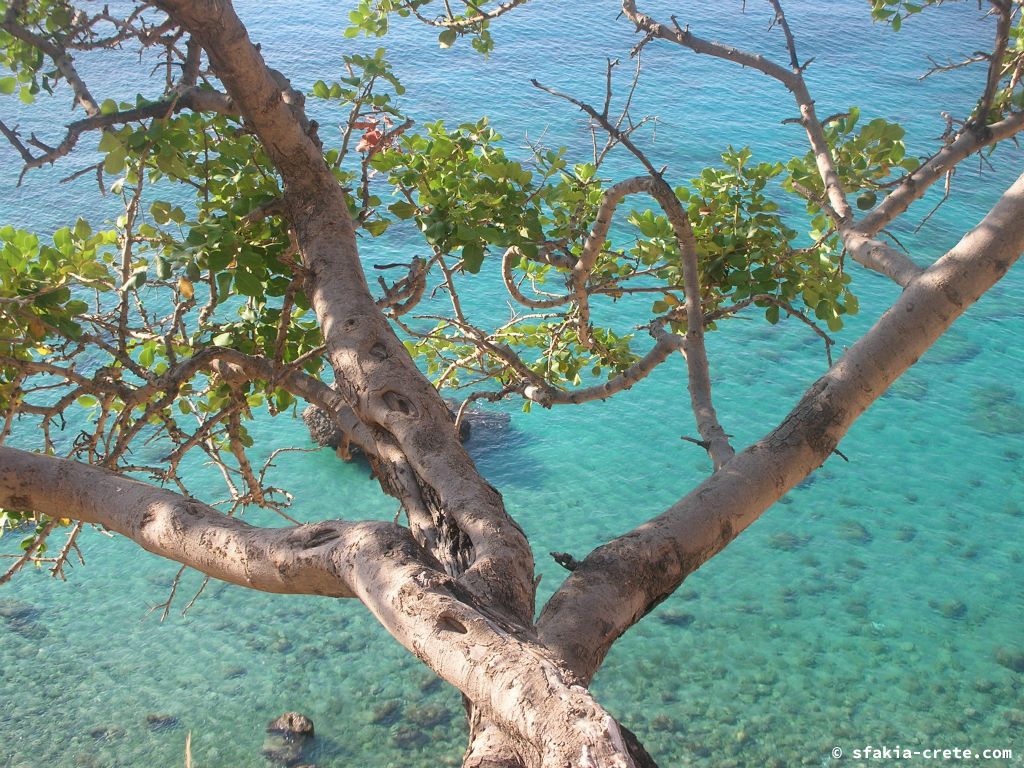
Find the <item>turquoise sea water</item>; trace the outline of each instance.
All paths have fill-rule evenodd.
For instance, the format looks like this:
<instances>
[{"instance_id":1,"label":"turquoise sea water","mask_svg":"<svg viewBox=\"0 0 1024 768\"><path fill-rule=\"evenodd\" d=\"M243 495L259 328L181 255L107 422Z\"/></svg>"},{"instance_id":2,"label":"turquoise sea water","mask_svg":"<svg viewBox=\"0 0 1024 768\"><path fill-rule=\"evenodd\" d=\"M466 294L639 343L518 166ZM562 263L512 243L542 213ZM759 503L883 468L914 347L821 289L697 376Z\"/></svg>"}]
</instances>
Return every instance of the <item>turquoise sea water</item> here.
<instances>
[{"instance_id":1,"label":"turquoise sea water","mask_svg":"<svg viewBox=\"0 0 1024 768\"><path fill-rule=\"evenodd\" d=\"M599 698L665 766L866 765L848 756L864 744L928 748L1013 748L1015 757L992 765L1024 765L1024 674L1005 665L1024 650L1024 477L1024 271L1018 266L860 420L840 446L850 463L833 458L618 643L594 685ZM465 742L458 696L394 643L356 602L272 596L212 583L189 613L160 623L148 608L163 601L176 568L126 542L91 533L84 543L88 566L75 568L66 584L32 571L0 590L0 766L181 766L188 731L197 767L258 766L265 722L288 709L301 710L317 723L317 748L308 761L326 767L457 765ZM669 363L635 389L608 402L524 415L513 405L510 428L474 436L469 447L533 542L546 599L564 575L545 553L565 549L579 555L664 509L708 473L707 459L678 436L693 433L681 363ZM409 92L403 104L419 122L441 116L451 123L487 114L515 148L528 137L572 146L584 160L590 139L578 112L527 87L529 77L596 102L602 97L604 56L626 57L635 38L614 2L537 0L496 24L497 50L486 64L462 46L444 53L424 28L401 26L387 42ZM864 1L786 2L802 57L817 57L808 75L823 115L860 103L866 114L904 121L911 153L925 154L943 129L940 109L963 115L981 81L981 71L919 81L930 55L941 60L981 48L990 31L970 2L913 20L899 36L870 24ZM635 113L660 116L649 153L677 181L694 175L729 144L755 146L755 157L782 159L803 150L801 131L779 123L794 111L786 91L754 73L664 46L648 46ZM794 323L735 322L709 341L716 395L724 425L742 447L773 426L826 366L818 341ZM303 86L338 75L345 13L352 3L237 3L269 61ZM271 480L296 494L293 513L302 519L391 517L396 509L359 465L343 465L327 451L283 456ZM955 196L918 236L912 229L938 199L933 193L894 231L922 264L941 255L1023 168L1024 153L1008 145L985 167L966 162L954 179ZM87 182L54 186L73 166L31 175L16 191L17 156L0 146L0 219L44 232L86 210L107 210ZM765 35L768 15L761 3L675 3L659 0L648 11L665 19L672 12L702 36L719 37L782 58L779 34ZM841 347L853 342L897 295L890 283L858 268L853 272L862 312L839 337ZM257 452L309 444L301 423L282 418L258 425ZM504 305L493 281L483 278L466 301L479 313ZM397 239L366 243L368 260L408 256ZM637 172L623 159L606 170L617 177ZM200 581L193 573L180 590L186 602ZM46 121L24 114L22 126L44 128ZM15 443L33 446L36 436L22 429ZM115 89L120 72L96 70ZM913 759L886 761L893 766L933 764ZM175 718L152 728L148 714ZM17 109L4 98L0 114Z\"/></svg>"}]
</instances>

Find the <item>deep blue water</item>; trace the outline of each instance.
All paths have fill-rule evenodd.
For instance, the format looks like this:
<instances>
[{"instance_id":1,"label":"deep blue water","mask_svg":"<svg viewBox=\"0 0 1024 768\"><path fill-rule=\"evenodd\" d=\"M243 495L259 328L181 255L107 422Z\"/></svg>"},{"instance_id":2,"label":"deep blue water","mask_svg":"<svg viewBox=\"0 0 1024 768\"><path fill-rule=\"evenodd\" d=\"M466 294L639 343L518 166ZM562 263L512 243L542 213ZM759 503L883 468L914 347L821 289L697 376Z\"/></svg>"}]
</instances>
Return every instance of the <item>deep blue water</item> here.
<instances>
[{"instance_id":1,"label":"deep blue water","mask_svg":"<svg viewBox=\"0 0 1024 768\"><path fill-rule=\"evenodd\" d=\"M833 458L618 643L594 685L599 697L666 766L836 765L830 750L866 744L1014 749L1016 757L999 765L1024 765L1024 676L998 662L1023 649L1024 563L1019 544L1024 518L1024 345L1024 271L1018 266L859 422L840 446L850 463ZM317 725L319 767L457 765L464 743L458 697L393 642L356 603L257 594L213 584L185 618L174 612L162 625L147 609L164 600L176 567L95 533L86 539L87 566L74 569L67 584L30 571L0 592L0 606L31 605L32 621L0 620L0 766L180 766L187 731L197 767L258 765L265 721L290 708L308 713ZM671 362L633 390L605 403L524 414L513 404L510 429L475 437L469 447L535 545L545 600L563 576L545 553L564 549L578 555L664 509L708 473L707 458L678 436L693 433L682 362ZM626 58L636 38L614 2L535 0L494 25L497 49L486 63L464 45L442 52L428 29L400 24L386 42L408 91L401 104L419 122L442 117L451 124L487 114L516 152L530 139L569 147L585 161L591 139L579 112L528 87L529 77L592 101L601 99L606 56ZM865 114L904 122L910 154L926 154L944 127L939 111L965 114L981 84L981 70L919 81L930 62L981 49L991 32L970 2L916 18L899 35L870 24L866 1L786 2L802 58L816 57L808 76L822 115L859 103ZM795 110L784 88L754 73L661 44L647 47L634 113L658 115L656 135L644 135L651 157L679 182L695 175L729 145L752 145L756 158L783 159L805 150L800 129L779 124ZM719 414L740 447L775 425L826 366L818 341L795 323L735 322L709 340ZM338 76L342 52L378 44L341 38L350 3L238 3L269 61L303 87ZM283 456L271 481L296 493L293 513L302 519L391 517L395 506L358 465L341 465L330 451ZM1007 145L984 168L972 159L956 172L953 198L918 236L912 230L938 199L933 192L893 229L922 265L938 257L978 220L1022 167L1022 151ZM17 156L0 146L0 219L45 233L85 212L102 218L115 212L87 180L56 186L77 164L32 174L16 190ZM659 18L675 13L697 33L785 57L763 2L675 3L659 0L646 9ZM856 268L854 286L863 310L839 336L841 350L871 324L898 293L885 279ZM301 423L282 418L258 424L256 451L263 457L282 445L308 446ZM469 288L468 307L481 315L505 305L492 277L484 275ZM369 261L408 257L407 240L399 234L364 244ZM36 118L4 96L0 112L41 131L65 103ZM127 88L124 68L96 64L89 67L112 90ZM146 714L172 714L179 726L153 731ZM615 179L637 172L624 156L605 169ZM328 143L341 116L323 113L321 135ZM33 446L37 437L23 428L14 441Z\"/></svg>"}]
</instances>

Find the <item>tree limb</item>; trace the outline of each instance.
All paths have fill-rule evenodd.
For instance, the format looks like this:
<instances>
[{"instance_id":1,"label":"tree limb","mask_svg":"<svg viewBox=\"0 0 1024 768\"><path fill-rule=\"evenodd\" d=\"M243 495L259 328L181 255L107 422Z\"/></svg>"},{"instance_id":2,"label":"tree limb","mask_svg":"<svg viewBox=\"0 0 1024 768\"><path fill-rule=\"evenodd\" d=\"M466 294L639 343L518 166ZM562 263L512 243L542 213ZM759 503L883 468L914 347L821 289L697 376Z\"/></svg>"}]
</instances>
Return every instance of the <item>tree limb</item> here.
<instances>
[{"instance_id":1,"label":"tree limb","mask_svg":"<svg viewBox=\"0 0 1024 768\"><path fill-rule=\"evenodd\" d=\"M261 529L224 515L195 500L82 463L0 446L0 506L25 509L101 525L128 537L150 552L189 566L212 577L265 592L358 598L404 646L457 688L510 735L530 766L562 765L567 756L590 755L591 765L630 768L618 725L573 678L565 673L533 638L476 608L469 594L454 579L440 572L405 529L388 523L329 521L280 529Z\"/></svg>"},{"instance_id":2,"label":"tree limb","mask_svg":"<svg viewBox=\"0 0 1024 768\"><path fill-rule=\"evenodd\" d=\"M522 390L524 398L545 407L566 404L576 405L596 400L604 400L620 392L627 390L646 377L659 365L670 357L672 353L683 349L686 340L677 335L661 331L655 345L642 357L619 375L600 384L574 390L561 390L554 387L543 387L536 384L526 384Z\"/></svg>"},{"instance_id":3,"label":"tree limb","mask_svg":"<svg viewBox=\"0 0 1024 768\"><path fill-rule=\"evenodd\" d=\"M73 461L0 446L0 506L37 511L55 518L64 517L99 525L128 537L148 551L189 566L218 579L267 592L287 594L317 594L338 597L356 596L329 562L330 548L320 546L324 543L336 544L338 538L357 540L366 524L353 524L336 521L282 529L261 529L224 515L198 501L100 468Z\"/></svg>"},{"instance_id":4,"label":"tree limb","mask_svg":"<svg viewBox=\"0 0 1024 768\"><path fill-rule=\"evenodd\" d=\"M983 136L973 131L963 131L949 144L943 147L932 157L910 174L875 207L850 229L853 236L847 246L853 253L858 237L871 238L893 221L926 193L928 189L964 159L986 147L1014 136L1024 128L1024 112L1015 112L1003 119L987 126L987 134Z\"/></svg>"},{"instance_id":5,"label":"tree limb","mask_svg":"<svg viewBox=\"0 0 1024 768\"><path fill-rule=\"evenodd\" d=\"M285 184L287 215L294 228L305 268L309 271L307 294L318 317L331 364L337 375L340 392L360 420L374 431L390 435L401 449L438 524L453 525L473 546L473 563L460 578L479 597L528 621L533 611L533 558L526 538L505 511L499 494L479 476L455 433L445 403L415 365L371 296L356 246L355 232L343 193L315 141L304 128L301 105L284 101L280 86L229 4L207 0L159 0L156 5L168 11L204 46L213 69L262 142Z\"/></svg>"},{"instance_id":6,"label":"tree limb","mask_svg":"<svg viewBox=\"0 0 1024 768\"><path fill-rule=\"evenodd\" d=\"M683 579L724 548L772 504L827 459L855 419L928 349L971 304L1006 273L1024 250L1024 179L1022 175L1004 194L986 217L908 287L889 311L811 388L782 423L662 514L592 552L566 580L544 608L537 625L542 641L586 681L592 677L614 640L677 588Z\"/></svg>"}]
</instances>

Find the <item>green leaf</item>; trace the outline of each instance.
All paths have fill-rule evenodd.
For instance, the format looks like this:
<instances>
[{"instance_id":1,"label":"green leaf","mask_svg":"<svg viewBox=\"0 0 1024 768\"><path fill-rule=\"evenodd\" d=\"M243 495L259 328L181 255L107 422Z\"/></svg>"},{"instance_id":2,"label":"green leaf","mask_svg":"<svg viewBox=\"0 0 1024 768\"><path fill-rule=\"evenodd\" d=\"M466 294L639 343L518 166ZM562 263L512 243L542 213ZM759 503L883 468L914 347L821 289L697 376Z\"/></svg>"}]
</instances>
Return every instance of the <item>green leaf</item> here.
<instances>
[{"instance_id":1,"label":"green leaf","mask_svg":"<svg viewBox=\"0 0 1024 768\"><path fill-rule=\"evenodd\" d=\"M146 268L143 267L133 273L124 283L120 288L121 292L136 290L144 285L147 279Z\"/></svg>"},{"instance_id":2,"label":"green leaf","mask_svg":"<svg viewBox=\"0 0 1024 768\"><path fill-rule=\"evenodd\" d=\"M263 295L263 285L260 279L252 273L243 269L239 269L235 271L234 279L236 288L243 296L257 297Z\"/></svg>"},{"instance_id":3,"label":"green leaf","mask_svg":"<svg viewBox=\"0 0 1024 768\"><path fill-rule=\"evenodd\" d=\"M394 215L400 219L410 219L418 210L417 206L405 201L398 201L387 207Z\"/></svg>"},{"instance_id":4,"label":"green leaf","mask_svg":"<svg viewBox=\"0 0 1024 768\"><path fill-rule=\"evenodd\" d=\"M450 28L443 31L439 34L439 46L444 49L450 48L454 43L457 37L457 33L455 29Z\"/></svg>"},{"instance_id":5,"label":"green leaf","mask_svg":"<svg viewBox=\"0 0 1024 768\"><path fill-rule=\"evenodd\" d=\"M109 174L119 174L124 168L127 155L126 149L119 144L118 147L107 154L103 166L104 171Z\"/></svg>"},{"instance_id":6,"label":"green leaf","mask_svg":"<svg viewBox=\"0 0 1024 768\"><path fill-rule=\"evenodd\" d=\"M464 268L471 273L475 274L479 272L484 258L484 246L478 242L474 242L463 245L462 254Z\"/></svg>"},{"instance_id":7,"label":"green leaf","mask_svg":"<svg viewBox=\"0 0 1024 768\"><path fill-rule=\"evenodd\" d=\"M154 263L156 274L158 279L165 280L171 276L171 266L163 257L157 256Z\"/></svg>"},{"instance_id":8,"label":"green leaf","mask_svg":"<svg viewBox=\"0 0 1024 768\"><path fill-rule=\"evenodd\" d=\"M169 203L162 201L156 201L150 206L150 211L154 219L158 224L163 225L167 224L170 220L170 215L171 207Z\"/></svg>"},{"instance_id":9,"label":"green leaf","mask_svg":"<svg viewBox=\"0 0 1024 768\"><path fill-rule=\"evenodd\" d=\"M377 219L379 220L368 221L364 223L363 227L375 237L381 235L388 227L391 221L384 219Z\"/></svg>"},{"instance_id":10,"label":"green leaf","mask_svg":"<svg viewBox=\"0 0 1024 768\"><path fill-rule=\"evenodd\" d=\"M5 77L0 79L0 94L8 95L13 94L18 83L14 77Z\"/></svg>"},{"instance_id":11,"label":"green leaf","mask_svg":"<svg viewBox=\"0 0 1024 768\"><path fill-rule=\"evenodd\" d=\"M111 131L105 130L102 134L98 146L99 151L106 152L112 151L122 146L122 143L117 134Z\"/></svg>"}]
</instances>

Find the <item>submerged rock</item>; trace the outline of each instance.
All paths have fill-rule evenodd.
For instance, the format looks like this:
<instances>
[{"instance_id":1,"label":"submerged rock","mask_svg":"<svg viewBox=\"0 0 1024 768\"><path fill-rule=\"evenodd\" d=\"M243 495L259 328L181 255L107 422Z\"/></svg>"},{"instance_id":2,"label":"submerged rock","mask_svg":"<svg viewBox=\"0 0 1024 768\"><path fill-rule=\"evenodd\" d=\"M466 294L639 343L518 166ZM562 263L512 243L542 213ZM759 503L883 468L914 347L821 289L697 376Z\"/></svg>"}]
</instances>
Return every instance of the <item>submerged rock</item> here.
<instances>
[{"instance_id":1,"label":"submerged rock","mask_svg":"<svg viewBox=\"0 0 1024 768\"><path fill-rule=\"evenodd\" d=\"M789 531L781 531L772 535L769 540L769 547L782 551L793 551L807 544L810 537L806 536L800 536Z\"/></svg>"},{"instance_id":2,"label":"submerged rock","mask_svg":"<svg viewBox=\"0 0 1024 768\"><path fill-rule=\"evenodd\" d=\"M163 714L151 713L146 716L145 721L150 730L156 732L168 730L176 728L180 726L180 722L177 717L167 714Z\"/></svg>"},{"instance_id":3,"label":"submerged rock","mask_svg":"<svg viewBox=\"0 0 1024 768\"><path fill-rule=\"evenodd\" d=\"M977 389L972 393L970 400L972 409L972 425L981 432L994 435L1017 434L1024 432L1024 406L1020 402L1016 390L1008 385L996 383Z\"/></svg>"},{"instance_id":4,"label":"submerged rock","mask_svg":"<svg viewBox=\"0 0 1024 768\"><path fill-rule=\"evenodd\" d=\"M308 741L315 737L314 725L311 719L301 713L287 712L269 723L261 754L274 765L292 767L298 766L303 757L303 753Z\"/></svg>"},{"instance_id":5,"label":"submerged rock","mask_svg":"<svg viewBox=\"0 0 1024 768\"><path fill-rule=\"evenodd\" d=\"M689 627L695 620L695 616L689 613L671 610L660 612L657 616L658 620L664 625L678 627Z\"/></svg>"},{"instance_id":6,"label":"submerged rock","mask_svg":"<svg viewBox=\"0 0 1024 768\"><path fill-rule=\"evenodd\" d=\"M427 704L420 706L408 706L405 711L405 716L408 721L417 726L424 729L430 729L442 724L449 722L452 718L453 714L448 708L438 704Z\"/></svg>"},{"instance_id":7,"label":"submerged rock","mask_svg":"<svg viewBox=\"0 0 1024 768\"><path fill-rule=\"evenodd\" d=\"M914 540L917 534L917 530L911 526L903 526L897 531L896 538L898 541L906 543Z\"/></svg>"},{"instance_id":8,"label":"submerged rock","mask_svg":"<svg viewBox=\"0 0 1024 768\"><path fill-rule=\"evenodd\" d=\"M928 390L928 381L920 378L915 378L905 375L896 380L886 393L886 396L891 396L918 401L923 399L927 396Z\"/></svg>"},{"instance_id":9,"label":"submerged rock","mask_svg":"<svg viewBox=\"0 0 1024 768\"><path fill-rule=\"evenodd\" d=\"M995 661L1000 665L1017 673L1024 674L1024 649L1020 648L1014 648L998 647L994 653Z\"/></svg>"},{"instance_id":10,"label":"submerged rock","mask_svg":"<svg viewBox=\"0 0 1024 768\"><path fill-rule=\"evenodd\" d=\"M0 618L10 630L30 640L41 640L49 633L42 624L38 623L39 609L28 603L12 599L0 600Z\"/></svg>"},{"instance_id":11,"label":"submerged rock","mask_svg":"<svg viewBox=\"0 0 1024 768\"><path fill-rule=\"evenodd\" d=\"M651 719L650 728L655 731L670 732L674 732L678 729L678 725L673 718L665 714L660 714Z\"/></svg>"},{"instance_id":12,"label":"submerged rock","mask_svg":"<svg viewBox=\"0 0 1024 768\"><path fill-rule=\"evenodd\" d=\"M0 618L11 622L22 621L34 621L38 616L39 610L33 606L27 603L12 599L4 599L0 601Z\"/></svg>"},{"instance_id":13,"label":"submerged rock","mask_svg":"<svg viewBox=\"0 0 1024 768\"><path fill-rule=\"evenodd\" d=\"M841 522L839 529L839 536L846 541L861 544L866 544L872 541L873 537L864 525L856 521L848 521Z\"/></svg>"},{"instance_id":14,"label":"submerged rock","mask_svg":"<svg viewBox=\"0 0 1024 768\"><path fill-rule=\"evenodd\" d=\"M945 366L965 363L981 353L981 345L968 337L954 332L945 334L927 352L922 361Z\"/></svg>"},{"instance_id":15,"label":"submerged rock","mask_svg":"<svg viewBox=\"0 0 1024 768\"><path fill-rule=\"evenodd\" d=\"M370 716L370 723L380 725L390 725L399 721L402 717L402 706L400 701L396 699L391 699L384 702L375 707Z\"/></svg>"},{"instance_id":16,"label":"submerged rock","mask_svg":"<svg viewBox=\"0 0 1024 768\"><path fill-rule=\"evenodd\" d=\"M426 734L416 728L406 725L396 727L392 734L392 740L395 745L403 749L415 749L426 745L430 739Z\"/></svg>"},{"instance_id":17,"label":"submerged rock","mask_svg":"<svg viewBox=\"0 0 1024 768\"><path fill-rule=\"evenodd\" d=\"M311 719L301 713L291 712L287 712L269 723L267 727L267 732L279 732L291 735L310 737L314 736L314 725Z\"/></svg>"},{"instance_id":18,"label":"submerged rock","mask_svg":"<svg viewBox=\"0 0 1024 768\"><path fill-rule=\"evenodd\" d=\"M950 600L941 604L939 608L940 613L946 618L956 620L962 619L967 613L967 606L962 601L956 600Z\"/></svg>"},{"instance_id":19,"label":"submerged rock","mask_svg":"<svg viewBox=\"0 0 1024 768\"><path fill-rule=\"evenodd\" d=\"M116 724L96 726L88 731L89 736L97 740L106 741L124 736L126 732L124 728Z\"/></svg>"}]
</instances>

